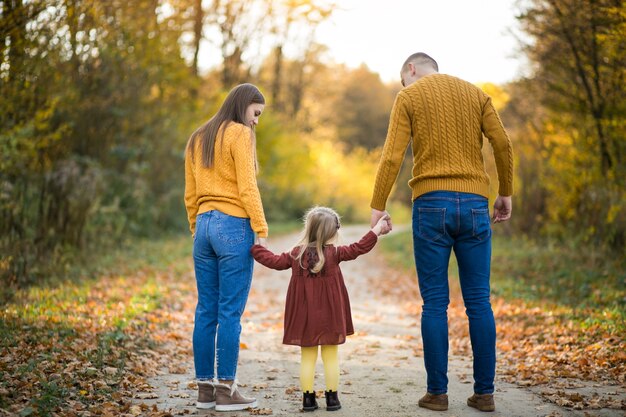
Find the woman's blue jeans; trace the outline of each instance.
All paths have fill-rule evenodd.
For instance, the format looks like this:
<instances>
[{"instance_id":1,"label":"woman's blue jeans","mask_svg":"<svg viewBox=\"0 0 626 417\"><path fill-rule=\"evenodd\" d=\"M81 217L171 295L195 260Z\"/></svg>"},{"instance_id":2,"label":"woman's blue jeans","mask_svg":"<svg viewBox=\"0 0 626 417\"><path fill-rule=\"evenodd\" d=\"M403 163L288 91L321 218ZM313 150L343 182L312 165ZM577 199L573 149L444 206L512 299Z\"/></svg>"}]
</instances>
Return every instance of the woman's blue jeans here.
<instances>
[{"instance_id":1,"label":"woman's blue jeans","mask_svg":"<svg viewBox=\"0 0 626 417\"><path fill-rule=\"evenodd\" d=\"M193 348L196 379L212 379L217 376L220 380L235 380L240 345L241 319L248 297L252 279L253 261L250 250L254 242L254 234L251 228L249 219L234 217L214 210L198 215L194 240L193 255L198 295L193 334ZM217 374L214 372L217 361Z\"/></svg>"},{"instance_id":2,"label":"woman's blue jeans","mask_svg":"<svg viewBox=\"0 0 626 417\"><path fill-rule=\"evenodd\" d=\"M447 393L448 343L448 327L447 310L449 303L448 268L451 251L453 248L458 264L461 290L469 322L469 329L474 361L474 392L480 394L493 393L496 357L495 352L496 329L494 317L490 302L490 280L491 234L488 200L480 195L459 192L435 191L423 195L414 200L412 217L414 252L420 291L424 303L421 322L425 366L427 373L427 392L434 394Z\"/></svg>"}]
</instances>

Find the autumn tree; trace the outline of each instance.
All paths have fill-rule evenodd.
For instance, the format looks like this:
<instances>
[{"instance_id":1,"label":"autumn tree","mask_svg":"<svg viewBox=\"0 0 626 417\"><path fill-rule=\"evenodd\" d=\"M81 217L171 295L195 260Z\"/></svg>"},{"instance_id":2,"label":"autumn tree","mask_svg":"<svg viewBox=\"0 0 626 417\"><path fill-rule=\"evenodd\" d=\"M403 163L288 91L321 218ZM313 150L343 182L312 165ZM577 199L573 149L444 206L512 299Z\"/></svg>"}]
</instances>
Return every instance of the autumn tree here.
<instances>
[{"instance_id":1,"label":"autumn tree","mask_svg":"<svg viewBox=\"0 0 626 417\"><path fill-rule=\"evenodd\" d=\"M534 38L535 42L526 49L530 58L538 64L537 78L547 87L546 102L550 107L570 113L574 121L581 121L580 129L585 134L594 136L591 146L597 156L598 168L603 175L623 180L624 176L616 176L623 167L624 142L620 140L619 125L623 127L625 106L624 67L626 63L626 39L624 35L626 6L620 1L590 1L552 0L536 2L536 6L521 17L524 30Z\"/></svg>"},{"instance_id":2,"label":"autumn tree","mask_svg":"<svg viewBox=\"0 0 626 417\"><path fill-rule=\"evenodd\" d=\"M546 184L548 194L552 196L551 218L594 240L607 240L622 248L626 238L626 225L622 219L626 215L624 185L626 175L624 130L626 118L625 55L626 6L620 0L532 0L519 17L521 28L530 38L522 47L532 64L533 73L528 83L527 94L534 94L536 105L541 105L545 111L539 130L547 140L549 152L542 153L556 173Z\"/></svg>"},{"instance_id":3,"label":"autumn tree","mask_svg":"<svg viewBox=\"0 0 626 417\"><path fill-rule=\"evenodd\" d=\"M180 165L181 156L172 152L172 144L186 139L179 130L193 112L193 103L187 100L193 81L189 76L177 43L180 33L158 15L159 0L101 2L90 0L50 0L34 2L13 0L0 2L0 32L3 48L0 66L0 164L0 253L0 274L12 282L34 280L44 269L40 265L72 248L82 247L91 240L118 239L123 233L147 231L149 224L165 226L174 219L164 214L179 199L169 191L179 179L169 174Z\"/></svg>"},{"instance_id":4,"label":"autumn tree","mask_svg":"<svg viewBox=\"0 0 626 417\"><path fill-rule=\"evenodd\" d=\"M369 70L367 66L363 65L350 73L341 85L341 93L334 107L336 118L335 122L338 130L339 139L351 147L359 146L371 149L384 145L389 121L389 117L396 90L385 85L381 80L379 75Z\"/></svg>"},{"instance_id":5,"label":"autumn tree","mask_svg":"<svg viewBox=\"0 0 626 417\"><path fill-rule=\"evenodd\" d=\"M369 69L361 75L369 85L352 85L366 103L352 102L344 84L360 73L323 62L326 47L315 42L315 29L334 11L334 2L317 1L207 0L112 0L105 2L91 0L0 1L0 266L2 282L23 284L36 282L53 271L50 266L67 267L75 254L137 235L153 235L167 229L186 230L182 198L183 177L181 169L186 141L193 130L215 113L229 89L238 82L257 82L271 102L258 132L260 179L269 219L296 219L305 207L321 203L337 205L348 219L362 220L367 211L368 187L376 165L366 147L377 145L356 140L377 137L381 144L393 95ZM199 71L202 42L216 46L223 65L208 71ZM352 138L349 147L342 143L338 128L368 126ZM361 114L353 113L352 104L360 106ZM363 173L355 184L353 172Z\"/></svg>"},{"instance_id":6,"label":"autumn tree","mask_svg":"<svg viewBox=\"0 0 626 417\"><path fill-rule=\"evenodd\" d=\"M270 23L270 30L273 40L271 87L271 97L273 105L280 111L285 111L292 117L296 115L301 107L304 90L306 86L307 67L317 61L315 38L317 27L331 16L336 7L334 2L315 0L275 0L270 3L269 15ZM286 60L284 50L287 45L293 49L300 52Z\"/></svg>"}]
</instances>

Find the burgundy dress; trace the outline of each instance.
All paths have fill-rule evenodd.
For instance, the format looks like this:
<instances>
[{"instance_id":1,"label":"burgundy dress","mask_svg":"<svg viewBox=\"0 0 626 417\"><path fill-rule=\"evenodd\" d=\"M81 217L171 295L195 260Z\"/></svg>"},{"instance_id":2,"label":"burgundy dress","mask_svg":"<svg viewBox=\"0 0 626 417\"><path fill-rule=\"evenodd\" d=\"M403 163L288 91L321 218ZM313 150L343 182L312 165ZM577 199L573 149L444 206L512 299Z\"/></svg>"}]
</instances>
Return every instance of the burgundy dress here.
<instances>
[{"instance_id":1,"label":"burgundy dress","mask_svg":"<svg viewBox=\"0 0 626 417\"><path fill-rule=\"evenodd\" d=\"M349 245L337 247L330 245L324 247L325 264L321 271L315 274L308 269L317 263L317 255L314 248L307 249L302 258L303 269L296 258L299 248L277 255L259 245L253 245L252 252L254 259L268 268L279 270L292 269L292 274L286 297L283 344L306 347L322 345L338 345L344 343L347 335L354 334L349 297L339 265L340 262L355 259L359 256L368 252L374 247L377 241L377 235L370 230L359 242Z\"/></svg>"}]
</instances>

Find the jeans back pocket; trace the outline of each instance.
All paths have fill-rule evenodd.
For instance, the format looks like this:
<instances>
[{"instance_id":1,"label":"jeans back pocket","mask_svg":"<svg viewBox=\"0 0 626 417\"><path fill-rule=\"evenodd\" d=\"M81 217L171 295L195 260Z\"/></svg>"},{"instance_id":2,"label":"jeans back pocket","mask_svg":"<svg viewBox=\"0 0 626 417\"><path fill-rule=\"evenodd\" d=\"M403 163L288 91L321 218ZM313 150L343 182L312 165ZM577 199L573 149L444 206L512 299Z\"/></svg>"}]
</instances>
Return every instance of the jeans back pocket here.
<instances>
[{"instance_id":1,"label":"jeans back pocket","mask_svg":"<svg viewBox=\"0 0 626 417\"><path fill-rule=\"evenodd\" d=\"M433 241L438 240L445 235L445 220L446 208L426 208L418 207L418 232L420 237L426 240Z\"/></svg>"},{"instance_id":2,"label":"jeans back pocket","mask_svg":"<svg viewBox=\"0 0 626 417\"><path fill-rule=\"evenodd\" d=\"M217 218L217 234L219 240L226 244L233 245L242 243L246 237L246 233L249 228L249 219L236 217L227 215L222 215Z\"/></svg>"},{"instance_id":3,"label":"jeans back pocket","mask_svg":"<svg viewBox=\"0 0 626 417\"><path fill-rule=\"evenodd\" d=\"M484 209L471 209L472 213L473 229L473 236L479 240L483 240L488 239L491 235L491 229L489 213L489 209L488 208Z\"/></svg>"}]
</instances>

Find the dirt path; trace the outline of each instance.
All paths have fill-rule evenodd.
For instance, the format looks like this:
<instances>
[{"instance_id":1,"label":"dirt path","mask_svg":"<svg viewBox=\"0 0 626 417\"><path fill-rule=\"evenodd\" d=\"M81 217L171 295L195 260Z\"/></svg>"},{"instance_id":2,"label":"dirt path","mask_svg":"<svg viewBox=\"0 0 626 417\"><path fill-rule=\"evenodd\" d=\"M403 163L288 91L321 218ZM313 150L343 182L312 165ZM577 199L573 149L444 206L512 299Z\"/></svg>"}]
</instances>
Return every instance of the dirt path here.
<instances>
[{"instance_id":1,"label":"dirt path","mask_svg":"<svg viewBox=\"0 0 626 417\"><path fill-rule=\"evenodd\" d=\"M449 393L450 403L448 412L434 412L417 407L417 401L425 392L425 377L418 316L407 311L402 305L407 301L396 295L382 295L376 283L390 273L376 247L372 252L354 261L341 264L351 300L356 334L340 347L340 361L341 367L340 398L344 407L332 416L384 417L399 416L484 416L485 414L466 406L465 401L472 394L471 361L467 357L451 356L449 366ZM301 394L298 387L299 348L282 345L283 302L289 279L289 271L276 272L257 264L248 305L243 321L242 344L238 373L238 378L245 393L257 396L261 409L254 412L218 413L214 411L199 411L194 408L196 392L193 382L193 363L191 353L192 314L175 316L182 320L177 358L172 358L174 365L164 369L161 375L148 380L152 393L138 396L137 402L178 415L206 416L210 415L231 416L247 416L253 414L280 416L301 415ZM573 411L544 401L540 396L527 389L497 379L496 404L497 411L489 416L524 417L551 416L622 416L624 411L612 410ZM287 250L296 240L294 234L269 240L269 247L276 252ZM368 230L363 226L351 226L343 229L342 242L347 243L357 239ZM320 359L317 366L316 390L323 391L323 370ZM324 399L319 400L321 408L316 413L326 415ZM193 300L185 300L184 304L193 304ZM193 293L182 296L194 297Z\"/></svg>"}]
</instances>

